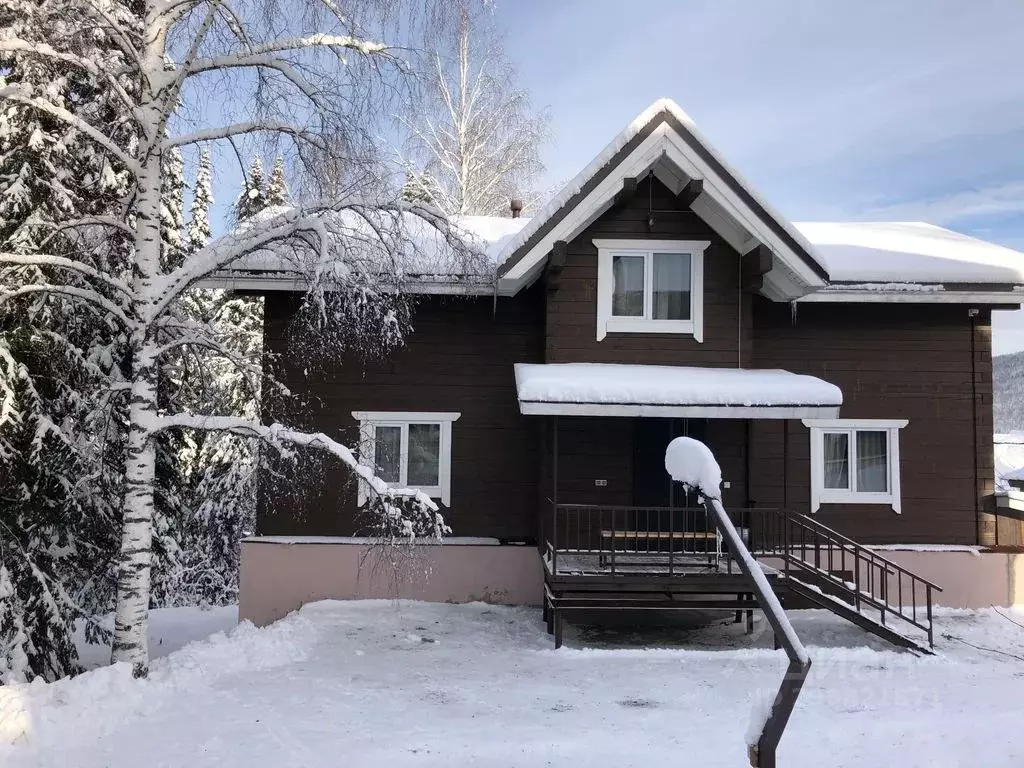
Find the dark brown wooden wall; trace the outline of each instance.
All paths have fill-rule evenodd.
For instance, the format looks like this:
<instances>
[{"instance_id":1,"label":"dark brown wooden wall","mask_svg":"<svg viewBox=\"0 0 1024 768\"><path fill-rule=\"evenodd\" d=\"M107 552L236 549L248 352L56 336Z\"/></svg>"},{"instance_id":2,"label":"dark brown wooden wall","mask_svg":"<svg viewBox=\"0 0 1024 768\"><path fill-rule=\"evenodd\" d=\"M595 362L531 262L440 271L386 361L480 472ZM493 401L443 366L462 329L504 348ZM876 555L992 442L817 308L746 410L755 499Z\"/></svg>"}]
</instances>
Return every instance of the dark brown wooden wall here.
<instances>
[{"instance_id":1,"label":"dark brown wooden wall","mask_svg":"<svg viewBox=\"0 0 1024 768\"><path fill-rule=\"evenodd\" d=\"M576 362L641 363L674 365L736 366L740 358L748 366L750 358L750 296L739 292L739 255L693 212L680 207L668 188L656 180L642 180L634 197L625 206L608 211L569 244L566 262L558 280L558 288L549 294L547 309L546 361L551 363ZM688 335L610 333L600 342L596 341L598 251L592 242L595 238L706 240L712 242L704 255L704 340L701 344ZM653 229L647 226L652 209L655 221ZM742 299L744 312L738 311Z\"/></svg>"},{"instance_id":2,"label":"dark brown wooden wall","mask_svg":"<svg viewBox=\"0 0 1024 768\"><path fill-rule=\"evenodd\" d=\"M972 325L967 307L956 305L863 304L859 305L800 304L794 322L789 307L758 298L754 304L754 367L781 368L822 377L843 389L842 418L907 418L910 424L900 434L902 514L898 515L888 507L868 505L823 505L816 518L859 541L867 543L977 543L980 496L991 492L993 481L991 343L990 316L984 311ZM780 422L756 421L753 433L751 498L761 506L787 505L805 513L810 505L809 431L798 421L790 422L788 467L783 465L783 427Z\"/></svg>"},{"instance_id":3,"label":"dark brown wooden wall","mask_svg":"<svg viewBox=\"0 0 1024 768\"><path fill-rule=\"evenodd\" d=\"M566 263L554 286L541 282L513 299L424 297L407 344L383 364L364 365L351 359L322 373L303 359L284 366L283 377L298 397L278 414L354 443L357 438L352 410L462 411L453 429L453 504L448 516L456 535L518 539L539 536L538 514L552 494L550 471L550 418L519 415L512 372L514 362L603 362L787 369L819 376L838 385L844 392L843 417L910 419L901 436L902 515L876 506L825 506L817 513L820 520L865 543L977 543L995 543L994 519L978 503L992 488L992 401L990 316L986 310L972 324L965 306L799 304L794 324L790 306L739 292L739 255L691 211L681 209L666 186L645 180L629 203L608 212L569 244ZM611 334L596 342L597 251L593 238L710 239L705 255L704 343L679 335ZM809 436L799 421L789 422L788 462L783 462L783 424L778 421L751 422L749 438L744 420L709 421L706 437L732 486L724 495L727 505L789 506L803 512L809 509ZM632 504L634 433L631 419L563 419L560 445L559 500L580 503ZM296 498L261 482L259 529L266 534L352 535L359 530L348 472L328 464L299 476L303 493ZM274 352L284 351L295 299L282 294L267 295L265 345Z\"/></svg>"},{"instance_id":4,"label":"dark brown wooden wall","mask_svg":"<svg viewBox=\"0 0 1024 768\"><path fill-rule=\"evenodd\" d=\"M542 290L537 286L512 299L474 298L424 297L417 307L406 346L392 354L386 363L366 364L351 359L318 371L308 361L291 359L281 371L289 387L306 405L289 409L303 424L354 445L358 440L358 428L351 411L457 411L462 415L453 425L452 456L452 506L445 513L455 535L522 539L535 537L539 471L539 420L523 418L518 411L513 368L515 362L540 362L543 347ZM324 467L295 474L303 492L297 496L275 491L267 477L261 484L259 531L263 534L354 535L360 530L349 472L328 461ZM288 353L288 324L296 306L294 299L284 294L267 295L265 344L271 351Z\"/></svg>"}]
</instances>

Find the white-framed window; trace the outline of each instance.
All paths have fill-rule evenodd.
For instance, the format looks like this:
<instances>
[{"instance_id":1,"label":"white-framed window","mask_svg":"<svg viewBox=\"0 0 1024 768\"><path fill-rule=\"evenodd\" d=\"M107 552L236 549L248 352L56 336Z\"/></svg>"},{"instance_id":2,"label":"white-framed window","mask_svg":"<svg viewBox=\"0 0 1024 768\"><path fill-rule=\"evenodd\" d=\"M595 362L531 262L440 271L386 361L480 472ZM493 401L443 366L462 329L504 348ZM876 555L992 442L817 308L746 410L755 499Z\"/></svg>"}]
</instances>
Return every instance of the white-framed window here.
<instances>
[{"instance_id":1,"label":"white-framed window","mask_svg":"<svg viewBox=\"0 0 1024 768\"><path fill-rule=\"evenodd\" d=\"M811 451L811 510L816 512L822 504L889 504L897 514L901 511L899 461L899 430L907 425L907 420L877 420L847 419L825 420L807 419L802 422L810 429Z\"/></svg>"},{"instance_id":2,"label":"white-framed window","mask_svg":"<svg viewBox=\"0 0 1024 768\"><path fill-rule=\"evenodd\" d=\"M594 239L598 252L598 294L597 341L601 340L609 333L662 333L691 335L699 342L703 341L703 252L711 244L707 241L630 240Z\"/></svg>"},{"instance_id":3,"label":"white-framed window","mask_svg":"<svg viewBox=\"0 0 1024 768\"><path fill-rule=\"evenodd\" d=\"M373 469L376 475L391 487L417 489L450 507L452 425L462 414L454 412L381 412L353 411L352 416L360 422L360 463ZM366 483L359 482L359 505L365 504L368 498Z\"/></svg>"}]
</instances>

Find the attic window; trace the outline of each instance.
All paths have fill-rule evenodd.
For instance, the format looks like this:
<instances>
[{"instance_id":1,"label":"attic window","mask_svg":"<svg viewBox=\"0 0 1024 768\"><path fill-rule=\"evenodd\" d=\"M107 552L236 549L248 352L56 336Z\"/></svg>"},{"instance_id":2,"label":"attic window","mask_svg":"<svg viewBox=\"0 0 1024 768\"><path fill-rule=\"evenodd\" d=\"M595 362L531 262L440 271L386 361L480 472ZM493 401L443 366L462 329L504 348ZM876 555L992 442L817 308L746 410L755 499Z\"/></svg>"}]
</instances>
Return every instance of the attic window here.
<instances>
[{"instance_id":1,"label":"attic window","mask_svg":"<svg viewBox=\"0 0 1024 768\"><path fill-rule=\"evenodd\" d=\"M598 249L598 300L597 341L601 340L609 333L657 333L690 335L702 342L703 252L710 243L705 241L605 240L593 240Z\"/></svg>"}]
</instances>

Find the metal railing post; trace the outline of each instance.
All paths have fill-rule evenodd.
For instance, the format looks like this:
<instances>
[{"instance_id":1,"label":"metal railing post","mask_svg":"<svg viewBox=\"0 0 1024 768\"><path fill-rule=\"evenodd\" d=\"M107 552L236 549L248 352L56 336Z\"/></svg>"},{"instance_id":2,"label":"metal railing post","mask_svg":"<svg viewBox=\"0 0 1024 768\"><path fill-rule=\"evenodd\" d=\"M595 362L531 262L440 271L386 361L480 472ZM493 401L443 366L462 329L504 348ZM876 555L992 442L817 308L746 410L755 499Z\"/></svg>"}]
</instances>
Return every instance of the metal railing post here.
<instances>
[{"instance_id":1,"label":"metal railing post","mask_svg":"<svg viewBox=\"0 0 1024 768\"><path fill-rule=\"evenodd\" d=\"M932 588L930 584L926 584L927 617L928 619L928 640L930 649L934 647L933 632L932 601Z\"/></svg>"},{"instance_id":2,"label":"metal railing post","mask_svg":"<svg viewBox=\"0 0 1024 768\"><path fill-rule=\"evenodd\" d=\"M558 572L557 566L558 552L558 505L553 500L552 505L552 572L556 575Z\"/></svg>"}]
</instances>

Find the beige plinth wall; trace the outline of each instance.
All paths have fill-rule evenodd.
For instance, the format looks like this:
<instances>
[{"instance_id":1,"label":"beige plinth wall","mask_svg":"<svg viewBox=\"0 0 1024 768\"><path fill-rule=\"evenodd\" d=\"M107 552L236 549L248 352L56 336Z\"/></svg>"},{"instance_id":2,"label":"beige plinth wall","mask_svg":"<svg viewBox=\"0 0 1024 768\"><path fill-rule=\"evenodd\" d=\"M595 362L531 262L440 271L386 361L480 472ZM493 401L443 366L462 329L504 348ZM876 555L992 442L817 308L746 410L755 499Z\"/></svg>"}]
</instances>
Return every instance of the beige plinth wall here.
<instances>
[{"instance_id":1,"label":"beige plinth wall","mask_svg":"<svg viewBox=\"0 0 1024 768\"><path fill-rule=\"evenodd\" d=\"M965 608L982 608L992 606L1012 607L1024 605L1024 554L986 551L950 551L885 549L878 553L910 571L941 586L943 591L935 597L936 604L948 607ZM890 596L894 586L890 582Z\"/></svg>"},{"instance_id":2,"label":"beige plinth wall","mask_svg":"<svg viewBox=\"0 0 1024 768\"><path fill-rule=\"evenodd\" d=\"M543 587L542 567L536 548L529 546L503 546L487 539L453 539L443 545L424 545L415 548L412 558L398 569L403 578L396 583L393 570L367 554L367 542L356 539L321 537L253 537L242 541L239 616L261 626L283 617L306 603L327 599L404 598L436 602L460 602L481 601L502 604L540 604Z\"/></svg>"},{"instance_id":3,"label":"beige plinth wall","mask_svg":"<svg viewBox=\"0 0 1024 768\"><path fill-rule=\"evenodd\" d=\"M252 537L242 542L239 616L261 626L270 623L309 602L326 599L404 598L438 602L462 602L477 601L518 605L539 604L543 587L543 572L536 548L528 546L503 546L486 539L454 539L443 545L424 545L416 548L414 558L400 569L404 578L396 583L391 570L368 558L365 540L324 537ZM1024 555L965 548L951 550L880 548L879 554L944 588L934 599L936 605L960 608L1024 606ZM896 603L897 584L890 578L890 600Z\"/></svg>"},{"instance_id":4,"label":"beige plinth wall","mask_svg":"<svg viewBox=\"0 0 1024 768\"><path fill-rule=\"evenodd\" d=\"M943 590L933 595L933 605L955 608L975 608L1024 606L1024 554L988 551L981 547L930 547L926 545L902 547L894 546L872 547L878 555L939 586ZM898 605L901 588L905 604L910 605L913 601L909 579L898 580L891 572L887 581L889 602ZM852 556L848 554L846 561L842 560L839 550L834 550L831 565L828 559L828 548L821 548L819 554L822 569L852 570ZM869 585L869 569L861 564L861 584ZM918 584L916 596L918 605L925 605L923 585ZM783 568L782 561L766 557L765 564L775 568ZM803 559L814 560L814 550L807 550ZM873 578L880 578L877 569Z\"/></svg>"}]
</instances>

